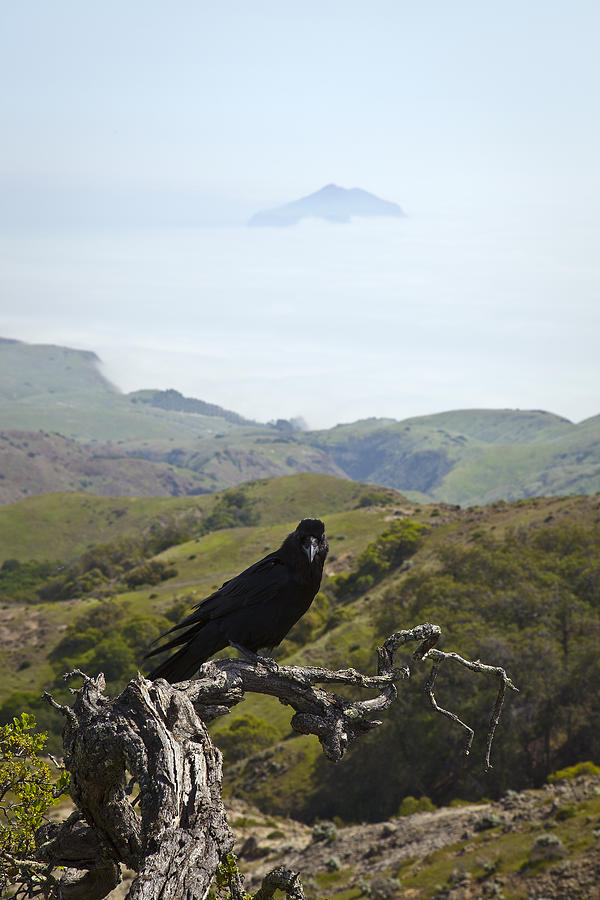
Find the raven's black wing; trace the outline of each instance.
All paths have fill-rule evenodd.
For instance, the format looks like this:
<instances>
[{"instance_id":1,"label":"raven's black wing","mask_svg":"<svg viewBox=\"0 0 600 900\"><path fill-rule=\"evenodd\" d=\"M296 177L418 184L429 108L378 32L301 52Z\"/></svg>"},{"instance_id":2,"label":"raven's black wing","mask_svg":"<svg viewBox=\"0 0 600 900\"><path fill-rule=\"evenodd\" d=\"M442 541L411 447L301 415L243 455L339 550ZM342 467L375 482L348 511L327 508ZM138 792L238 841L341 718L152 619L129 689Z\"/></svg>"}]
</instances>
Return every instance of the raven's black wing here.
<instances>
[{"instance_id":1,"label":"raven's black wing","mask_svg":"<svg viewBox=\"0 0 600 900\"><path fill-rule=\"evenodd\" d=\"M210 621L223 618L242 609L248 609L260 605L268 605L271 601L275 601L293 578L289 568L279 557L277 553L273 553L253 565L232 579L224 583L219 589L196 605L193 611L180 622L167 631L162 637L182 629L187 629L184 633L177 636L167 643L147 653L145 659L184 643L189 640L190 634Z\"/></svg>"}]
</instances>

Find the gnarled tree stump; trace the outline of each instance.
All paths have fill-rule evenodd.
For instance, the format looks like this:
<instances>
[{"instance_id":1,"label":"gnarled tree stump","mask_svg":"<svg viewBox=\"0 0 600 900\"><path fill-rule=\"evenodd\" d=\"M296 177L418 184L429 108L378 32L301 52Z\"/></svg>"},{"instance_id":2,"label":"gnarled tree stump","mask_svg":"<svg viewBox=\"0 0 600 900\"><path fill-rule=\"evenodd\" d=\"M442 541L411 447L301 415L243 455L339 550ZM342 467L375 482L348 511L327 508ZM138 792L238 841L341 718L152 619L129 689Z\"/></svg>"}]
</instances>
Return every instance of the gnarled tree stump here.
<instances>
[{"instance_id":1,"label":"gnarled tree stump","mask_svg":"<svg viewBox=\"0 0 600 900\"><path fill-rule=\"evenodd\" d=\"M413 657L419 660L431 658L435 663L426 688L433 706L469 731L468 752L473 732L453 714L437 706L432 690L440 663L448 658L476 671L493 674L501 683L488 737L488 758L506 687L515 688L503 669L468 661L433 648L441 633L437 625L426 624L393 634L379 650L378 675L366 676L352 669L333 671L319 667L281 666L231 659L206 662L200 669L196 680L171 685L162 679L152 682L138 675L114 701L104 696L104 676L91 678L78 671L68 675L84 677L72 708L48 699L65 717L64 740L65 764L71 775L71 794L78 811L64 824L46 826L38 832L38 860L50 866L67 866L65 872L48 881L47 896L100 900L120 881L120 862L137 872L127 897L136 900L204 900L220 861L231 851L234 838L226 820L221 794L222 756L211 740L205 723L228 712L248 691L274 695L295 711L291 723L295 731L316 734L328 758L340 760L349 746L363 734L382 723L375 717L388 708L397 696L396 682L409 675L408 668L394 668L395 650L412 640L421 643ZM257 900L272 895L277 886L299 899L303 892L295 874L279 867L265 879ZM318 685L350 685L379 691L373 699L350 701ZM139 786L139 795L133 798L132 785ZM241 895L241 884L231 886Z\"/></svg>"}]
</instances>

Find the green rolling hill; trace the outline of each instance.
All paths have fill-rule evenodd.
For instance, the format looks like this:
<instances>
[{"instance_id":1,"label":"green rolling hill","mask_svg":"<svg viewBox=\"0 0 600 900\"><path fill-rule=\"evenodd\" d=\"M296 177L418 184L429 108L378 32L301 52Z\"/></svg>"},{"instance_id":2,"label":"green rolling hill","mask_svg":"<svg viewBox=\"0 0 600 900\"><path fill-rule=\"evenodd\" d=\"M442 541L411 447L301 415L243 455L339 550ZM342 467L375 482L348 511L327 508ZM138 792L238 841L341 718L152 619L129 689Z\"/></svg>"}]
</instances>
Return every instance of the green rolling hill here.
<instances>
[{"instance_id":1,"label":"green rolling hill","mask_svg":"<svg viewBox=\"0 0 600 900\"><path fill-rule=\"evenodd\" d=\"M0 511L0 661L4 674L0 691L0 718L28 708L51 733L55 752L62 723L39 697L43 687L62 697L62 673L77 666L93 673L104 671L112 694L137 672L147 645L217 586L278 545L303 515L323 517L331 548L320 594L277 651L278 660L375 671L377 644L392 631L432 620L443 627L443 647L507 668L521 690L508 698L494 752L495 768L484 778L480 767L495 690L491 682L446 664L437 684L438 701L474 725L477 735L468 767L462 759L463 733L431 712L421 692L427 669L405 656L414 676L400 687L400 698L385 722L337 768L323 761L317 739L291 733L289 710L269 697L252 696L210 727L226 755L227 793L257 803L270 814L290 814L312 821L316 815L358 821L392 816L404 796L427 794L436 803L501 795L506 789L540 785L551 769L598 756L600 676L597 647L600 630L600 497L535 498L465 509L439 503L415 505L397 492L313 473L252 482L244 487L192 498L106 498L74 493L39 496L4 506Z\"/></svg>"},{"instance_id":2,"label":"green rolling hill","mask_svg":"<svg viewBox=\"0 0 600 900\"><path fill-rule=\"evenodd\" d=\"M480 764L496 687L486 680L446 665L436 681L436 699L475 727L476 739L468 762L462 757L463 733L431 711L422 693L427 671L406 654L412 674L384 722L336 767L324 760L316 738L292 733L289 709L269 697L251 696L210 727L225 756L225 790L230 801L258 804L272 826L273 816L292 815L308 822L335 817L339 826L393 816L408 802L461 803L505 796L508 790L541 786L550 771L588 759L600 764L600 663L600 415L576 424L544 411L462 410L404 420L370 419L321 431L297 432L286 422L263 426L214 405L169 391L143 391L125 396L104 378L95 355L64 348L0 342L0 722L28 709L50 733L50 750L59 754L61 720L39 697L44 688L67 700L62 673L77 666L93 674L104 671L112 695L142 666L144 649L207 593L276 546L304 515L324 518L331 549L321 590L312 606L276 652L277 660L375 671L377 645L392 631L432 620L443 627L443 648L506 667L521 692L508 698L493 749L494 768L484 777ZM578 849L592 841L591 806L561 817L559 826ZM493 863L512 871L514 833L501 828L503 862ZM413 861L404 871L408 888L427 877L421 863ZM368 853L376 859L381 836ZM463 852L474 852L472 835Z\"/></svg>"},{"instance_id":3,"label":"green rolling hill","mask_svg":"<svg viewBox=\"0 0 600 900\"><path fill-rule=\"evenodd\" d=\"M0 340L0 502L9 502L38 493L67 490L127 496L184 495L216 491L251 480L305 472L323 473L391 487L418 501L470 505L542 495L589 494L600 490L600 415L577 424L548 412L520 410L460 410L402 420L368 419L320 431L299 432L288 421L264 426L206 401L184 397L176 391L145 390L123 395L103 377L98 358L92 353L51 346Z\"/></svg>"},{"instance_id":4,"label":"green rolling hill","mask_svg":"<svg viewBox=\"0 0 600 900\"><path fill-rule=\"evenodd\" d=\"M541 411L497 410L464 410L416 418L398 422L374 420L342 426L309 435L308 439L329 454L337 465L351 477L391 486L416 499L433 500L468 505L540 495L550 496L575 493L593 493L600 490L600 416L575 425L560 417Z\"/></svg>"}]
</instances>

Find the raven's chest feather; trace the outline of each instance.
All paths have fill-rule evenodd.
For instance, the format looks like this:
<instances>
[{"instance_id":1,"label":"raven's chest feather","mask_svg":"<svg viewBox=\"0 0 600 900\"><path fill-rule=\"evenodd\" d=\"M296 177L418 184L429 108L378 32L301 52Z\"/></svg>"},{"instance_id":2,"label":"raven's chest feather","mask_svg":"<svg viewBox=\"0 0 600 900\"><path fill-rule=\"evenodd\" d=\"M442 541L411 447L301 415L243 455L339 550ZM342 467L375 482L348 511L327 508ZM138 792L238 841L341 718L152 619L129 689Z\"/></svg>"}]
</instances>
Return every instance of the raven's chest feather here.
<instances>
[{"instance_id":1,"label":"raven's chest feather","mask_svg":"<svg viewBox=\"0 0 600 900\"><path fill-rule=\"evenodd\" d=\"M230 615L225 623L228 640L240 644L248 649L255 651L262 648L278 645L293 626L309 608L315 593L310 585L296 581L290 581L285 590L265 603L246 609L242 609Z\"/></svg>"}]
</instances>

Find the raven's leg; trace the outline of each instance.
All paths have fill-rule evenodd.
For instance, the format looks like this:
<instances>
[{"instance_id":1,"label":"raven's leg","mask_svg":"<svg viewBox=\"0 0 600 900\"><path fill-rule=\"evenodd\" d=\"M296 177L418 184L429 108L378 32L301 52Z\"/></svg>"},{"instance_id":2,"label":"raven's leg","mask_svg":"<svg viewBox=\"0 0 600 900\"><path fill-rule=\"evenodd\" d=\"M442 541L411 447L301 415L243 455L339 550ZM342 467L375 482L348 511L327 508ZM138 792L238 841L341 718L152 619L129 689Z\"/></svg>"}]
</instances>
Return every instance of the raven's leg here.
<instances>
[{"instance_id":1,"label":"raven's leg","mask_svg":"<svg viewBox=\"0 0 600 900\"><path fill-rule=\"evenodd\" d=\"M270 670L275 672L279 668L277 663L274 659L263 657L244 647L240 644L230 641L229 645L240 652L243 657L256 665L261 664Z\"/></svg>"}]
</instances>

